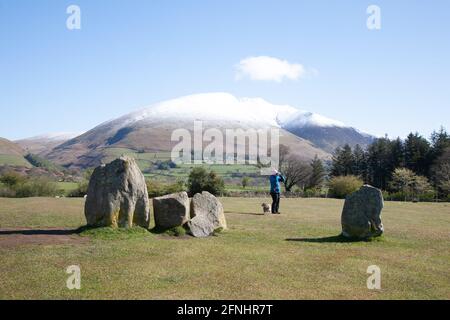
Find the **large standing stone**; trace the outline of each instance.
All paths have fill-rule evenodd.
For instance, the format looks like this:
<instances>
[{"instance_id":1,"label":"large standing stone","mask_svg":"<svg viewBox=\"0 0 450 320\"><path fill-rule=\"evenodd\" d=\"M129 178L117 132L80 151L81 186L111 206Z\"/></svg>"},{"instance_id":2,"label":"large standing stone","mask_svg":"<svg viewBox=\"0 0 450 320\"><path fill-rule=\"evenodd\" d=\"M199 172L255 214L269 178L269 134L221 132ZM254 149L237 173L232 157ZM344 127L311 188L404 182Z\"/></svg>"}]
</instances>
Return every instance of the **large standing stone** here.
<instances>
[{"instance_id":1,"label":"large standing stone","mask_svg":"<svg viewBox=\"0 0 450 320\"><path fill-rule=\"evenodd\" d=\"M184 225L188 221L189 217L189 213L190 203L188 195L186 192L177 193L166 195L161 197L153 198L153 206L155 222L156 227L160 229L169 229L175 227Z\"/></svg>"},{"instance_id":2,"label":"large standing stone","mask_svg":"<svg viewBox=\"0 0 450 320\"><path fill-rule=\"evenodd\" d=\"M106 165L101 165L94 170L89 183L85 206L85 214L88 226L94 226L131 227L133 224L147 228L149 227L150 216L149 202L145 178L133 158L125 157L121 157Z\"/></svg>"},{"instance_id":3,"label":"large standing stone","mask_svg":"<svg viewBox=\"0 0 450 320\"><path fill-rule=\"evenodd\" d=\"M381 191L378 189L369 185L364 185L357 191L353 193L346 198L341 218L342 228L342 233L345 237L354 238L367 238L381 235L384 231L380 216L383 208L383 197Z\"/></svg>"},{"instance_id":4,"label":"large standing stone","mask_svg":"<svg viewBox=\"0 0 450 320\"><path fill-rule=\"evenodd\" d=\"M217 228L225 229L227 228L223 207L222 205L216 197L208 192L204 191L204 192L195 194L191 202L191 220L187 223L191 234L196 237L206 237L211 235Z\"/></svg>"}]
</instances>

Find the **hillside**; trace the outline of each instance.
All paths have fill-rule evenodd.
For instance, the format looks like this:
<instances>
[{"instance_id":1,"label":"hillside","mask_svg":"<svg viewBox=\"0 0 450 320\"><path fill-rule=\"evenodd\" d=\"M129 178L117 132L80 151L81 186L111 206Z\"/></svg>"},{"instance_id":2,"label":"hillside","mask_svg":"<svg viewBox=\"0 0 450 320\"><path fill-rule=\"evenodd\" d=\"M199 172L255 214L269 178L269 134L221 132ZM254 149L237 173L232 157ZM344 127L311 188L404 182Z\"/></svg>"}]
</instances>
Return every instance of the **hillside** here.
<instances>
[{"instance_id":1,"label":"hillside","mask_svg":"<svg viewBox=\"0 0 450 320\"><path fill-rule=\"evenodd\" d=\"M280 143L289 146L291 150L306 160L312 159L316 154L323 159L330 159L330 148L322 142L323 137L316 139L311 135L302 136L300 128L326 128L333 131L333 135L326 140L332 145L337 144L342 145L346 143L353 145L357 143L364 145L365 137L355 129L346 126L340 122L320 115L305 111L286 105L274 105L260 98L238 98L226 93L209 93L188 96L162 102L104 123L77 137L55 147L46 157L55 163L69 167L81 168L95 166L101 163L107 156L110 148L122 148L141 153L170 152L178 141L171 141L171 135L175 129L187 129L192 133L194 121L202 121L204 130L211 128L218 129L223 133L227 129L262 129L277 128L281 130ZM348 131L354 132L353 136L347 135Z\"/></svg>"},{"instance_id":2,"label":"hillside","mask_svg":"<svg viewBox=\"0 0 450 320\"><path fill-rule=\"evenodd\" d=\"M32 167L32 166L24 157L25 151L18 145L13 142L3 138L0 138L0 166L7 165L11 166L15 166Z\"/></svg>"},{"instance_id":3,"label":"hillside","mask_svg":"<svg viewBox=\"0 0 450 320\"><path fill-rule=\"evenodd\" d=\"M63 132L65 133L57 133L45 134L24 139L13 141L20 146L28 153L36 154L42 156L44 156L57 146L81 134L82 133Z\"/></svg>"}]
</instances>

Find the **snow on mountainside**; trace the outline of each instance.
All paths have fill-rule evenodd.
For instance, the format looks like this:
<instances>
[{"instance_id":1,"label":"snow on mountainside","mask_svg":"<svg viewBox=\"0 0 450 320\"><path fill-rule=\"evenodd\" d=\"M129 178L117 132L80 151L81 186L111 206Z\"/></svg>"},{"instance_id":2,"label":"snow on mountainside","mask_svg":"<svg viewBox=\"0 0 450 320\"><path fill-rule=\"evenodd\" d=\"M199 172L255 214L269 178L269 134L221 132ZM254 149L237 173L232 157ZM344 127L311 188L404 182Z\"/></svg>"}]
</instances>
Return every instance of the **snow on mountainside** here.
<instances>
[{"instance_id":1,"label":"snow on mountainside","mask_svg":"<svg viewBox=\"0 0 450 320\"><path fill-rule=\"evenodd\" d=\"M186 96L161 102L101 124L83 134L58 145L47 154L48 158L56 163L70 167L84 167L98 165L113 148L118 148L143 152L167 152L172 150L174 143L171 137L174 130L182 128L192 131L195 120L202 120L204 128L216 128L220 130L240 128L244 129L276 127L280 127L280 143L290 146L291 150L306 159L312 159L316 155L323 159L329 159L335 146L343 145L347 143L351 145L359 144L366 145L371 138L362 135L356 129L346 126L341 122L287 105L278 105L272 104L260 98L237 98L227 93L206 93Z\"/></svg>"},{"instance_id":2,"label":"snow on mountainside","mask_svg":"<svg viewBox=\"0 0 450 320\"><path fill-rule=\"evenodd\" d=\"M49 133L36 136L15 141L19 145L28 152L34 154L45 155L57 146L65 142L78 136L83 133L71 132L60 132L58 133Z\"/></svg>"},{"instance_id":3,"label":"snow on mountainside","mask_svg":"<svg viewBox=\"0 0 450 320\"><path fill-rule=\"evenodd\" d=\"M74 138L82 134L82 132L56 132L52 133L48 133L23 139L21 140L41 140L60 141L66 141Z\"/></svg>"},{"instance_id":4,"label":"snow on mountainside","mask_svg":"<svg viewBox=\"0 0 450 320\"><path fill-rule=\"evenodd\" d=\"M191 95L158 103L138 111L131 113L113 121L120 122L124 127L140 121L152 121L156 119L167 120L197 120L221 122L232 121L238 121L242 123L256 124L281 127L288 126L316 126L327 127L331 126L344 127L342 123L311 112L304 111L288 105L278 105L272 104L260 98L237 98L230 94L226 93L208 93Z\"/></svg>"}]
</instances>

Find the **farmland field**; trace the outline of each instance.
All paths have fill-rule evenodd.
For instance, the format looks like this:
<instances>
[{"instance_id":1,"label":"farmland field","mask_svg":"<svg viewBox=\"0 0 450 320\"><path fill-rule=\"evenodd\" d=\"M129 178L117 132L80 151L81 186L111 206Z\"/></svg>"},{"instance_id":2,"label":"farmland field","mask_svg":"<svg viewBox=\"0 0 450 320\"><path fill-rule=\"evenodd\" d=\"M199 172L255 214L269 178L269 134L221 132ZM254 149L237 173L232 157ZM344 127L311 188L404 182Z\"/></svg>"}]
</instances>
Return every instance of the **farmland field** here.
<instances>
[{"instance_id":1,"label":"farmland field","mask_svg":"<svg viewBox=\"0 0 450 320\"><path fill-rule=\"evenodd\" d=\"M29 168L31 165L26 159L21 156L15 155L10 155L0 154L0 166L5 165L21 166Z\"/></svg>"},{"instance_id":2,"label":"farmland field","mask_svg":"<svg viewBox=\"0 0 450 320\"><path fill-rule=\"evenodd\" d=\"M52 198L0 199L0 299L75 299L79 298L146 299L325 299L450 299L450 204L387 202L382 216L386 231L384 237L368 242L347 242L339 237L342 201L329 199L282 199L281 215L261 215L260 203L270 199L242 198L222 198L229 229L216 236L205 239L197 239L186 236L178 238L149 232L124 234L80 236L72 231L85 223L83 212L83 199ZM66 267L77 264L81 269L81 290L67 290L66 285ZM381 268L381 290L369 290L366 285L367 269L372 264Z\"/></svg>"}]
</instances>

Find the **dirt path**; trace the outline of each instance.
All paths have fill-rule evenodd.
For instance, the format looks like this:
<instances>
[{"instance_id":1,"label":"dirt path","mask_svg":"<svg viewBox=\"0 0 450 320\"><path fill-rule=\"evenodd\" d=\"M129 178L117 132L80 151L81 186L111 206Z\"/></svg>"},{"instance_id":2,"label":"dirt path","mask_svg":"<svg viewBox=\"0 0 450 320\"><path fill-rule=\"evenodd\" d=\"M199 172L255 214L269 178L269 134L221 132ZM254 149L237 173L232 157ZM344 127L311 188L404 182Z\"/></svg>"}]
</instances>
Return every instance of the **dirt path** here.
<instances>
[{"instance_id":1,"label":"dirt path","mask_svg":"<svg viewBox=\"0 0 450 320\"><path fill-rule=\"evenodd\" d=\"M42 228L38 229L26 228L0 228L0 248L21 246L26 245L55 245L76 244L80 244L89 242L89 238L79 236L75 229L53 228Z\"/></svg>"}]
</instances>

